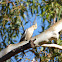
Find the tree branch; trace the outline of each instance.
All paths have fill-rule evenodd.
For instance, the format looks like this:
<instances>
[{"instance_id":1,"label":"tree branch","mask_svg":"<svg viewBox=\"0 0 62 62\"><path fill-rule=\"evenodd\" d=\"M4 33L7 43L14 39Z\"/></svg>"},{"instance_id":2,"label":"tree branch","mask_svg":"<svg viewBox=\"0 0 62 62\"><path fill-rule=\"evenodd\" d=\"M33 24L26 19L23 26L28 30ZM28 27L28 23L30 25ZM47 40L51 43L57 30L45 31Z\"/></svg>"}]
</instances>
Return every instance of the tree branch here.
<instances>
[{"instance_id":1,"label":"tree branch","mask_svg":"<svg viewBox=\"0 0 62 62\"><path fill-rule=\"evenodd\" d=\"M8 46L7 48L4 49L2 52L0 52L1 55L0 56L0 62L2 62L10 58L11 57L20 52L24 52L24 50L26 50L26 49L31 48L31 44L30 43L28 43L22 46L20 46L16 48L13 47L14 45L12 44ZM10 47L13 48L11 51ZM10 51L5 51L9 49ZM6 52L6 54L4 54ZM3 56L1 56L3 54ZM1 53L4 52L4 53Z\"/></svg>"},{"instance_id":2,"label":"tree branch","mask_svg":"<svg viewBox=\"0 0 62 62\"><path fill-rule=\"evenodd\" d=\"M62 46L55 44L44 44L40 46L47 47L53 47L59 49L61 49L62 51Z\"/></svg>"},{"instance_id":3,"label":"tree branch","mask_svg":"<svg viewBox=\"0 0 62 62\"><path fill-rule=\"evenodd\" d=\"M2 50L2 51L0 52L0 60L6 55L9 54L9 59L12 56L18 53L18 52L23 52L23 48L25 50L32 47L32 46L35 45L35 48L36 46L40 46L46 42L47 43L48 41L53 40L57 41L59 39L59 33L62 30L62 19L60 21L57 22L48 29L44 31L43 33L41 33L38 35L34 37L33 37L29 40L28 41L22 41L20 43L17 43L17 44L11 44L8 47ZM31 43L30 40L34 42ZM33 43L33 45L31 45ZM46 41L44 42L44 41ZM27 45L27 44L29 44ZM14 49L16 49L14 50ZM17 53L16 52L17 51ZM34 41L33 41L34 40ZM29 46L28 45L29 45ZM28 46L28 47L27 47ZM14 52L15 51L15 52ZM11 53L12 52L12 53ZM11 53L11 54L10 53ZM6 58L6 57L5 57ZM8 59L8 58L7 59ZM6 59L5 60L6 60Z\"/></svg>"}]
</instances>

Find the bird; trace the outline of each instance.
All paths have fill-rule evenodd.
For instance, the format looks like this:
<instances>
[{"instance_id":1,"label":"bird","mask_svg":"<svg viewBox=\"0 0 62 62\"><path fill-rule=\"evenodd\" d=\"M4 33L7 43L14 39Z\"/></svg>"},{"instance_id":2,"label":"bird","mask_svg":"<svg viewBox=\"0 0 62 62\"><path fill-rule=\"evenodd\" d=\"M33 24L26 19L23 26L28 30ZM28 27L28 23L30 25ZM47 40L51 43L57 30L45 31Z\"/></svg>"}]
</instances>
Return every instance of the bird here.
<instances>
[{"instance_id":1,"label":"bird","mask_svg":"<svg viewBox=\"0 0 62 62\"><path fill-rule=\"evenodd\" d=\"M32 26L25 30L25 31L21 37L20 42L23 41L25 41L30 40L33 34L34 30L38 29L37 28L37 23L33 24Z\"/></svg>"}]
</instances>

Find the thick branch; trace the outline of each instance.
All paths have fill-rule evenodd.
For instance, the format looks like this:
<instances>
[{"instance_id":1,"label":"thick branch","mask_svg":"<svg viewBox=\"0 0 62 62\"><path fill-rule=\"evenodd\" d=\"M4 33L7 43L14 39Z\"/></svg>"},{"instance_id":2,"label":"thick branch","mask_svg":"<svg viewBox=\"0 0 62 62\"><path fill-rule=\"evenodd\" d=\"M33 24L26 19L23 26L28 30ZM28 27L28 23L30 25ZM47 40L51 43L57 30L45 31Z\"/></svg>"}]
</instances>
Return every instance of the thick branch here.
<instances>
[{"instance_id":1,"label":"thick branch","mask_svg":"<svg viewBox=\"0 0 62 62\"><path fill-rule=\"evenodd\" d=\"M10 44L7 48L3 49L0 53L0 57L1 57L13 50L17 48L27 44L28 42L29 44L29 41L25 42L27 41L25 41L15 44Z\"/></svg>"},{"instance_id":2,"label":"thick branch","mask_svg":"<svg viewBox=\"0 0 62 62\"><path fill-rule=\"evenodd\" d=\"M61 20L57 22L48 29L36 36L31 39L31 40L36 39L34 42L35 45L38 46L44 42L44 41L48 42L49 40L53 40L57 41L59 38L59 33L62 29L62 18ZM43 42L42 43L42 41L43 41Z\"/></svg>"},{"instance_id":3,"label":"thick branch","mask_svg":"<svg viewBox=\"0 0 62 62\"><path fill-rule=\"evenodd\" d=\"M59 33L62 29L62 18L61 20L57 22L52 26L48 29L46 30L42 33L41 33L38 35L34 37L27 41L23 41L19 43L15 44L12 44L7 47L8 48L3 49L0 53L0 58L1 58L5 55L10 53L8 52L10 52L15 49L15 50L18 49L16 50L20 49L19 50L22 49L21 46L25 45L24 48L26 48L26 49L31 47L30 45L30 47L26 47L28 43L29 44L31 45L29 41L32 40L34 40L33 43L33 46L35 43L35 46L41 46L39 45L44 44L44 41L47 42L50 40L54 40L52 39L58 40L59 38ZM37 39L35 40L33 39ZM20 47L20 48L19 49L19 47ZM21 51L22 51L23 50L21 50ZM18 52L17 51L17 53L18 53ZM15 54L16 54L16 53L15 52ZM14 55L14 54L13 53L13 55ZM11 57L11 56L10 55L10 57ZM24 50L25 50L25 49L24 49Z\"/></svg>"},{"instance_id":4,"label":"thick branch","mask_svg":"<svg viewBox=\"0 0 62 62\"><path fill-rule=\"evenodd\" d=\"M8 53L0 58L0 62L2 62L10 58L11 57L20 52L24 52L24 50L28 49L28 48L31 48L31 44L30 43L28 43L22 46L20 46L6 53ZM10 49L11 45L9 45L10 47L7 47L6 51L9 48ZM13 44L12 46L14 46ZM5 49L4 52L5 52ZM13 48L13 47L12 47ZM0 52L1 53L1 52Z\"/></svg>"}]
</instances>

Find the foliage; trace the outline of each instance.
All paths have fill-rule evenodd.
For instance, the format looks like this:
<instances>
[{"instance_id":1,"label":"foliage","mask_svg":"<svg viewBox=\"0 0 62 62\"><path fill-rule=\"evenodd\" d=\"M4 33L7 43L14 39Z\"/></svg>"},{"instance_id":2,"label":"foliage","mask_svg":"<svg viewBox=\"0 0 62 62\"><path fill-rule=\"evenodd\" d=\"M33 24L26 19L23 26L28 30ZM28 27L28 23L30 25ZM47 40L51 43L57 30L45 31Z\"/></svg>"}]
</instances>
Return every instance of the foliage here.
<instances>
[{"instance_id":1,"label":"foliage","mask_svg":"<svg viewBox=\"0 0 62 62\"><path fill-rule=\"evenodd\" d=\"M61 1L57 0L43 0L44 4L43 2L44 6L42 4L41 11L42 11L41 16L45 19L50 20L56 18L59 20L61 18L62 8L61 3L62 1L60 0ZM50 21L49 20L49 22L50 22Z\"/></svg>"},{"instance_id":2,"label":"foliage","mask_svg":"<svg viewBox=\"0 0 62 62\"><path fill-rule=\"evenodd\" d=\"M1 45L0 51L2 48L5 48L8 44L13 43L13 39L15 39L17 36L19 36L20 33L22 33L20 32L20 27L22 27L23 29L22 30L24 30L24 24L23 24L23 21L25 21L25 24L27 24L29 21L26 20L29 19L30 17L29 17L29 11L33 17L33 14L36 14L38 17L39 15L43 18L43 23L45 21L46 18L48 20L48 22L51 22L52 19L56 18L58 20L62 17L62 0L14 0L14 1L11 1L11 0L2 0L0 1L0 36L1 37L3 42L2 41L0 45ZM61 57L60 57L61 53L59 54L57 56L56 55L53 57L54 54L51 54L51 56L52 58L55 58L55 56L56 56L56 59L58 57L58 59L60 58L61 61ZM45 53L43 53L44 55L42 55L41 59L42 58L42 62L44 59L47 59L49 57L45 56ZM54 53L54 51L50 53ZM58 41L58 44L59 44L59 41ZM52 50L50 49L50 51ZM43 28L44 29L44 27ZM3 46L5 46L3 47ZM44 49L45 50L45 49ZM38 52L37 53L38 53ZM47 54L47 53L46 53ZM59 56L58 56L59 55Z\"/></svg>"}]
</instances>

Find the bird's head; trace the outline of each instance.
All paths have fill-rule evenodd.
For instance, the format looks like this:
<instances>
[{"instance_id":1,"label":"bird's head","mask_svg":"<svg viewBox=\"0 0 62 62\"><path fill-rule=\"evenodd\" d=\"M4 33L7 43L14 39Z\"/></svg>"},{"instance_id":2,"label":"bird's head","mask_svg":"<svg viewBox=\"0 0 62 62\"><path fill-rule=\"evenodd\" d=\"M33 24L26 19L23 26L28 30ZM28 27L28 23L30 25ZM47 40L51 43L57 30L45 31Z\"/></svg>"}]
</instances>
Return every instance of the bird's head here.
<instances>
[{"instance_id":1,"label":"bird's head","mask_svg":"<svg viewBox=\"0 0 62 62\"><path fill-rule=\"evenodd\" d=\"M37 24L36 22L33 26L34 30L37 29Z\"/></svg>"}]
</instances>

